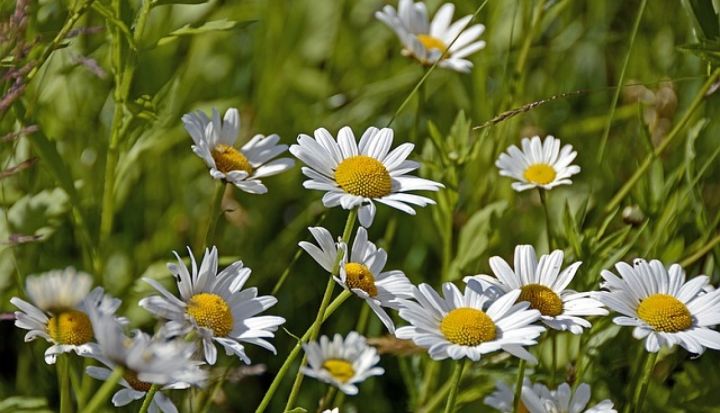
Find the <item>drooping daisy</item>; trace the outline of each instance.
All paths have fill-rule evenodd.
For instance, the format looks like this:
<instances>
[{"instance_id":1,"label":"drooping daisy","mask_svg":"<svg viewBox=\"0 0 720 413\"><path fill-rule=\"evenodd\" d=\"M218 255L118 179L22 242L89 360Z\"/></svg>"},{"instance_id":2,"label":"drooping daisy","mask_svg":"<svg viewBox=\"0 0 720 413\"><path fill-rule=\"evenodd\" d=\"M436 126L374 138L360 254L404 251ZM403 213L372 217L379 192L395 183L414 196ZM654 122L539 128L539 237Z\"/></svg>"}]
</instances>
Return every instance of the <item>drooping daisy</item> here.
<instances>
[{"instance_id":1,"label":"drooping daisy","mask_svg":"<svg viewBox=\"0 0 720 413\"><path fill-rule=\"evenodd\" d=\"M571 165L577 154L569 144L565 145L560 149L560 141L552 136L547 136L543 143L538 135L531 138L523 138L521 142L522 152L517 146L513 145L508 148L507 153L502 153L496 162L496 166L500 169L500 175L511 177L518 180L511 185L518 192L534 188L540 188L548 190L560 185L572 184L570 177L580 172L581 168L576 165Z\"/></svg>"},{"instance_id":2,"label":"drooping daisy","mask_svg":"<svg viewBox=\"0 0 720 413\"><path fill-rule=\"evenodd\" d=\"M479 24L466 28L472 19L471 15L465 16L451 24L455 6L451 3L447 3L440 7L430 23L425 4L421 2L415 3L411 0L400 0L397 12L391 5L386 5L382 11L376 12L375 16L395 32L404 46L403 55L412 56L425 65L431 65L440 59L439 66L461 72L469 72L473 65L466 57L485 47L486 41L475 41L485 31L485 25Z\"/></svg>"},{"instance_id":3,"label":"drooping daisy","mask_svg":"<svg viewBox=\"0 0 720 413\"><path fill-rule=\"evenodd\" d=\"M707 348L720 350L720 333L709 328L720 324L720 290L707 290L709 278L703 274L686 281L685 272L678 264L673 264L667 270L659 260L646 261L642 259L635 259L632 266L620 261L615 266L620 277L604 269L601 274L605 281L601 286L609 291L597 292L594 296L612 309L623 315L613 319L617 325L634 327L633 336L638 339L645 339L645 349L650 352L658 352L661 347L670 347L678 344L690 352L700 354Z\"/></svg>"},{"instance_id":4,"label":"drooping daisy","mask_svg":"<svg viewBox=\"0 0 720 413\"><path fill-rule=\"evenodd\" d=\"M412 324L397 329L396 336L402 339L411 339L417 345L428 349L430 357L436 360L441 360L449 357L456 360L466 357L478 362L482 355L496 351L503 350L515 356L535 363L536 359L523 347L537 344L536 338L546 329L541 326L531 325L540 318L540 312L529 308L528 302L515 303L521 291L514 290L503 295L493 301L483 285L478 280L470 280L463 294L453 283L444 283L442 297L427 284L422 284L415 291L415 301L404 301L399 313L400 317Z\"/></svg>"},{"instance_id":5,"label":"drooping daisy","mask_svg":"<svg viewBox=\"0 0 720 413\"><path fill-rule=\"evenodd\" d=\"M392 334L395 330L394 323L383 307L399 309L400 299L408 299L412 297L414 286L401 270L383 271L387 258L387 253L381 248L377 248L374 243L368 241L367 231L362 227L358 228L349 256L346 252L348 248L344 243L335 243L329 231L321 227L308 228L320 247L305 241L299 243L300 247L310 254L325 270L332 274L340 248L342 256L339 268L339 277L333 274L333 278L344 288L348 289L361 298L367 303Z\"/></svg>"},{"instance_id":6,"label":"drooping daisy","mask_svg":"<svg viewBox=\"0 0 720 413\"><path fill-rule=\"evenodd\" d=\"M278 135L256 135L238 150L233 146L238 136L240 119L237 108L230 108L226 112L222 121L217 110L213 108L211 120L201 111L185 114L182 119L186 129L194 141L192 148L193 152L205 161L213 178L223 180L232 183L240 189L249 193L262 194L267 192L267 188L262 184L260 178L276 175L289 169L294 165L294 160L287 158L271 160L287 150L288 145L277 145L280 139Z\"/></svg>"},{"instance_id":7,"label":"drooping daisy","mask_svg":"<svg viewBox=\"0 0 720 413\"><path fill-rule=\"evenodd\" d=\"M122 378L119 383L123 388L113 395L112 402L115 407L125 406L135 400L143 399L154 383L162 386L154 396L149 411L169 413L178 413L176 406L162 391L173 389L184 389L194 385L198 386L204 384L208 373L200 369L202 362L192 359L195 349L195 344L180 339L168 340L158 336L152 338L143 332L135 331L133 337L127 337L123 332L121 325L102 311L90 311L90 317L94 328L98 333L98 351L88 355L103 363L106 367L89 366L86 370L89 376L101 380L106 380L112 375L112 370L119 366L124 369Z\"/></svg>"},{"instance_id":8,"label":"drooping daisy","mask_svg":"<svg viewBox=\"0 0 720 413\"><path fill-rule=\"evenodd\" d=\"M321 336L318 342L311 342L302 344L307 356L309 366L300 368L303 374L335 386L347 395L354 395L358 393L356 385L370 377L384 374L384 369L376 366L380 359L376 349L367 345L365 337L353 331L349 333L344 340L340 334L336 334L331 342L327 336Z\"/></svg>"},{"instance_id":9,"label":"drooping daisy","mask_svg":"<svg viewBox=\"0 0 720 413\"><path fill-rule=\"evenodd\" d=\"M141 299L140 305L152 313L197 333L202 342L205 360L210 364L215 364L217 353L214 342L223 346L228 355L234 354L247 364L251 362L246 353L243 343L255 344L275 353L275 347L265 338L272 338L278 327L285 322L285 318L274 316L255 316L276 304L277 300L274 296L257 296L258 292L256 288L241 289L251 274L251 269L243 266L241 261L234 262L218 274L218 260L216 247L206 250L199 271L192 251L188 248L191 261L191 273L176 252L177 265L170 263L167 267L175 277L180 295L179 299L154 280L143 278L162 294Z\"/></svg>"},{"instance_id":10,"label":"drooping daisy","mask_svg":"<svg viewBox=\"0 0 720 413\"><path fill-rule=\"evenodd\" d=\"M582 262L576 262L561 271L564 254L562 250L556 250L548 255L542 255L538 261L533 247L529 245L520 245L515 248L514 271L503 258L497 256L490 258L489 262L495 276L479 275L465 278L466 283L470 278L485 281L506 292L517 289L521 291L518 301L527 301L533 309L540 311L543 323L551 329L569 331L574 334L581 334L584 328L591 328L591 323L580 317L587 316L607 315L608 311L604 308L602 303L592 298L589 292L576 292L566 288L573 279Z\"/></svg>"},{"instance_id":11,"label":"drooping daisy","mask_svg":"<svg viewBox=\"0 0 720 413\"><path fill-rule=\"evenodd\" d=\"M586 408L591 396L590 386L584 383L579 385L574 393L567 383L561 384L556 390L550 391L547 387L539 383L533 384L526 378L522 387L520 411L532 413L617 413L611 400L605 400L587 409ZM503 382L497 382L496 391L484 399L484 403L504 413L512 413L514 405L514 392L512 388Z\"/></svg>"},{"instance_id":12,"label":"drooping daisy","mask_svg":"<svg viewBox=\"0 0 720 413\"><path fill-rule=\"evenodd\" d=\"M25 336L26 343L40 337L53 344L45 351L45 362L54 365L58 354L73 351L78 354L92 350L91 342L96 338L87 313L90 308L101 308L112 315L119 308L121 301L106 295L101 287L97 287L91 291L92 278L89 274L78 272L71 266L63 270L56 270L38 275L28 277L26 281L26 289L30 302L14 297L9 301L21 311L15 312L15 326L29 331Z\"/></svg>"},{"instance_id":13,"label":"drooping daisy","mask_svg":"<svg viewBox=\"0 0 720 413\"><path fill-rule=\"evenodd\" d=\"M408 175L408 173L420 168L420 163L406 159L414 147L412 143L404 143L392 151L393 130L388 128L379 129L372 127L368 128L361 138L358 144L350 127L344 127L338 133L337 142L325 128L317 129L314 134L315 138L302 134L298 138L298 143L290 146L290 152L306 164L302 169L303 174L309 178L303 184L304 188L326 191L322 203L327 207L341 206L345 209L359 208L359 220L362 226L369 227L372 223L376 209L374 202L379 202L413 215L415 211L410 205L424 206L436 203L431 199L405 192L416 190L425 190L436 191L445 186L436 182Z\"/></svg>"}]
</instances>

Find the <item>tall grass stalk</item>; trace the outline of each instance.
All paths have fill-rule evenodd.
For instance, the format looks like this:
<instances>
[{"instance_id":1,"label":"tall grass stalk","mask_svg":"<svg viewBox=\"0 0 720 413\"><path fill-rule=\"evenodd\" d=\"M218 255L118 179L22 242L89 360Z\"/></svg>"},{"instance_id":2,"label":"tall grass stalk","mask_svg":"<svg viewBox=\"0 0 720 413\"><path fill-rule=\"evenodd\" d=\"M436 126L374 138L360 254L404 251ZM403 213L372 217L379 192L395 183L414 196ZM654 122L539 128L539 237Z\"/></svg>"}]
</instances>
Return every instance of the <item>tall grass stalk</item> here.
<instances>
[{"instance_id":1,"label":"tall grass stalk","mask_svg":"<svg viewBox=\"0 0 720 413\"><path fill-rule=\"evenodd\" d=\"M460 380L465 364L465 360L456 360L453 372L449 382L451 385L445 408L444 413L451 413L455 411L455 407L458 393Z\"/></svg>"},{"instance_id":2,"label":"tall grass stalk","mask_svg":"<svg viewBox=\"0 0 720 413\"><path fill-rule=\"evenodd\" d=\"M513 409L513 413L520 413L521 398L525 372L527 360L521 359L518 366L516 382L514 392L514 397L513 402L514 404Z\"/></svg>"},{"instance_id":3,"label":"tall grass stalk","mask_svg":"<svg viewBox=\"0 0 720 413\"><path fill-rule=\"evenodd\" d=\"M105 381L82 411L82 413L94 413L98 411L102 405L108 401L115 387L123 377L124 371L123 367L118 366L114 368L112 373Z\"/></svg>"}]
</instances>

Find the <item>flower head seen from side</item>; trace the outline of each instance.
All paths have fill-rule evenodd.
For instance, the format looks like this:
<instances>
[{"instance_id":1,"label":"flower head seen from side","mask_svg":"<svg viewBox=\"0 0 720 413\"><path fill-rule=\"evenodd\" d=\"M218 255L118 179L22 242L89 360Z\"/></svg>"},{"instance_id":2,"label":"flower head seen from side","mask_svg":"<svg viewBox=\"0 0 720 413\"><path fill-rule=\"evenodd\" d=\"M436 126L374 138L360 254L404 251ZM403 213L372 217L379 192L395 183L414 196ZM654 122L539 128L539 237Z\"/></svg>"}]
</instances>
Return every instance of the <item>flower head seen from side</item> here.
<instances>
[{"instance_id":1,"label":"flower head seen from side","mask_svg":"<svg viewBox=\"0 0 720 413\"><path fill-rule=\"evenodd\" d=\"M426 197L405 192L417 190L437 191L444 186L440 183L409 175L409 173L419 168L420 163L406 159L414 147L412 143L405 143L390 151L393 141L393 130L388 128L379 129L372 127L367 129L358 144L350 127L343 127L338 133L337 141L326 129L317 129L312 137L302 134L298 138L298 143L290 146L290 152L306 164L301 170L308 179L302 185L308 189L327 191L323 197L323 204L327 207L340 206L345 209L359 208L359 220L362 226L369 227L372 223L376 211L375 202L379 202L413 215L415 211L410 205L423 207L436 202Z\"/></svg>"},{"instance_id":2,"label":"flower head seen from side","mask_svg":"<svg viewBox=\"0 0 720 413\"><path fill-rule=\"evenodd\" d=\"M574 334L581 334L584 328L591 328L591 323L581 317L607 315L608 311L604 308L602 303L591 297L591 292L577 292L567 288L582 262L575 262L561 271L564 254L562 250L556 250L548 255L542 255L538 261L534 248L529 245L518 245L515 250L513 270L505 260L497 256L490 258L490 266L496 276L480 275L466 277L466 281L473 279L484 281L506 292L517 289L521 290L518 302L527 301L533 309L540 311L542 322L548 327L555 330L568 331Z\"/></svg>"},{"instance_id":3,"label":"flower head seen from side","mask_svg":"<svg viewBox=\"0 0 720 413\"><path fill-rule=\"evenodd\" d=\"M261 182L261 178L279 174L293 167L295 161L290 158L273 159L287 150L288 146L278 144L280 139L278 135L256 135L239 149L234 147L240 128L240 119L238 109L230 108L226 112L222 121L217 110L213 109L211 119L202 110L186 114L181 118L194 143L192 147L193 152L201 158L210 169L210 173L213 178L230 182L242 190L249 193L260 194L266 193L268 188Z\"/></svg>"},{"instance_id":4,"label":"flower head seen from side","mask_svg":"<svg viewBox=\"0 0 720 413\"><path fill-rule=\"evenodd\" d=\"M401 339L409 339L419 346L428 349L430 357L436 360L451 358L456 360L466 357L477 362L482 355L501 350L533 363L537 360L523 347L537 344L536 339L546 328L532 324L540 318L540 312L530 308L527 302L515 303L521 291L515 290L504 294L495 299L478 280L470 280L463 293L452 283L443 283L443 297L426 284L421 284L415 291L415 301L404 301L398 315L412 325L396 329L396 336Z\"/></svg>"},{"instance_id":5,"label":"flower head seen from side","mask_svg":"<svg viewBox=\"0 0 720 413\"><path fill-rule=\"evenodd\" d=\"M401 270L383 271L387 258L387 253L381 248L377 248L374 243L369 241L366 229L362 227L358 228L352 247L348 255L347 251L348 247L342 243L336 244L329 231L321 227L309 228L318 245L303 241L298 244L307 252L327 271L332 274L338 254L338 248L342 255L339 265L339 276L334 276L335 281L343 287L351 291L367 303L391 333L395 332L394 323L383 307L399 309L400 300L412 298L414 287Z\"/></svg>"},{"instance_id":6,"label":"flower head seen from side","mask_svg":"<svg viewBox=\"0 0 720 413\"><path fill-rule=\"evenodd\" d=\"M40 337L53 344L45 351L45 362L54 365L58 354L73 351L78 354L92 350L92 343L96 337L88 315L89 309L100 307L111 314L119 308L121 301L105 295L102 287L97 287L91 291L92 277L86 273L78 272L72 266L62 270L56 270L28 277L26 283L26 289L30 302L14 297L9 301L21 311L15 312L15 326L29 331L24 338L28 342Z\"/></svg>"},{"instance_id":7,"label":"flower head seen from side","mask_svg":"<svg viewBox=\"0 0 720 413\"><path fill-rule=\"evenodd\" d=\"M472 19L471 15L465 16L451 24L455 8L452 3L446 3L440 7L431 22L425 5L422 1L416 3L411 0L400 0L397 10L388 4L380 11L376 12L375 16L395 32L404 46L403 54L414 58L424 65L431 65L440 59L438 66L466 73L474 66L466 57L484 48L487 42L476 39L485 31L485 25L479 24L467 27Z\"/></svg>"},{"instance_id":8,"label":"flower head seen from side","mask_svg":"<svg viewBox=\"0 0 720 413\"><path fill-rule=\"evenodd\" d=\"M358 393L357 383L362 382L370 377L384 374L384 369L376 366L380 359L376 349L366 344L366 338L353 331L344 338L337 333L332 340L326 336L321 336L318 342L310 342L303 345L308 361L308 366L301 369L303 374L335 386L347 395L354 395Z\"/></svg>"},{"instance_id":9,"label":"flower head seen from side","mask_svg":"<svg viewBox=\"0 0 720 413\"><path fill-rule=\"evenodd\" d=\"M533 384L526 378L523 384L519 411L533 413L617 413L611 400L604 400L588 409L585 409L591 397L591 387L587 384L583 383L573 392L572 388L566 383L561 384L556 390L550 390L545 385L538 383ZM496 385L496 391L484 399L485 404L494 408L503 413L512 413L514 404L514 390L505 383L500 381Z\"/></svg>"},{"instance_id":10,"label":"flower head seen from side","mask_svg":"<svg viewBox=\"0 0 720 413\"><path fill-rule=\"evenodd\" d=\"M135 400L143 399L153 384L161 386L152 399L150 411L169 413L178 413L177 409L173 403L162 391L173 389L183 389L193 386L202 386L207 378L207 372L201 369L202 362L192 359L196 348L195 344L181 339L167 339L161 336L151 337L141 331L135 331L132 337L125 336L121 324L101 311L90 311L90 318L95 329L98 333L98 351L87 355L100 361L105 367L91 366L87 367L88 376L101 380L107 380L115 368L119 367L123 368L123 375L119 382L123 388L113 395L112 402L115 407L125 406Z\"/></svg>"},{"instance_id":11,"label":"flower head seen from side","mask_svg":"<svg viewBox=\"0 0 720 413\"><path fill-rule=\"evenodd\" d=\"M708 290L709 278L703 274L686 281L685 272L678 264L673 264L667 270L659 260L646 261L642 259L636 259L632 266L623 262L618 262L615 267L620 277L605 269L601 274L604 280L602 287L608 290L595 293L597 299L601 301L611 309L623 315L613 318L616 325L634 327L633 336L638 339L644 339L646 351L657 352L663 347L670 347L678 344L691 353L700 354L707 348L720 350L720 333L710 328L720 324L720 290Z\"/></svg>"},{"instance_id":12,"label":"flower head seen from side","mask_svg":"<svg viewBox=\"0 0 720 413\"><path fill-rule=\"evenodd\" d=\"M500 169L500 175L510 177L518 180L512 184L512 188L518 192L534 188L549 190L560 185L572 184L570 177L580 172L580 166L570 164L578 154L569 143L560 148L561 142L552 136L547 136L543 142L538 135L531 138L523 138L521 142L522 151L515 144L508 148L507 153L502 153L496 162L496 166Z\"/></svg>"},{"instance_id":13,"label":"flower head seen from side","mask_svg":"<svg viewBox=\"0 0 720 413\"><path fill-rule=\"evenodd\" d=\"M250 360L245 351L244 342L257 345L275 353L275 347L265 339L272 337L279 326L285 322L285 318L274 316L256 316L277 303L277 299L272 296L259 296L256 288L242 289L252 271L240 261L236 261L218 273L218 258L217 249L206 250L199 270L193 254L189 249L191 269L187 268L176 252L177 264L167 264L176 281L180 297L175 296L154 280L145 278L160 294L142 299L140 305L157 316L170 320L171 325L178 326L197 333L202 343L205 359L210 365L216 362L217 352L214 342L222 345L228 355L233 354L249 365Z\"/></svg>"}]
</instances>

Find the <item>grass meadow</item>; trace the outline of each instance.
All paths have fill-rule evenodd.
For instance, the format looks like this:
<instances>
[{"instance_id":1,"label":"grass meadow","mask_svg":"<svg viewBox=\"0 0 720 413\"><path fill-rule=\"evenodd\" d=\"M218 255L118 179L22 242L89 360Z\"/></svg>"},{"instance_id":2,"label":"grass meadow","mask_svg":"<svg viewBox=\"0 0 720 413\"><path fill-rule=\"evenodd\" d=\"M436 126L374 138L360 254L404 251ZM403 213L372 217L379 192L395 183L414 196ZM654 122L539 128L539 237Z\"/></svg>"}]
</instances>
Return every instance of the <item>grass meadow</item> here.
<instances>
[{"instance_id":1,"label":"grass meadow","mask_svg":"<svg viewBox=\"0 0 720 413\"><path fill-rule=\"evenodd\" d=\"M476 360L430 357L427 347L391 334L365 301L331 279L351 271L341 260L342 250L327 271L297 244L315 241L307 228L321 226L352 244L360 224L348 208L325 206L322 191L307 189L301 167L313 166L288 151L279 156L296 160L292 168L261 179L268 193L249 193L222 179L212 179L208 164L190 148L195 143L181 119L187 112L237 109L236 149L257 134L280 136L279 144L296 145L299 137L325 127L334 138L348 125L358 139L370 126L394 130L393 149L408 141L415 146L408 158L419 163L411 174L443 185L413 192L434 201L411 215L379 202L367 238L388 253L385 270L401 270L413 285L425 283L439 292L445 282L465 290L464 276L493 273L490 257L501 257L512 266L516 245L532 245L539 256L562 249L561 268L582 261L568 288L583 292L600 292L603 269L620 275L614 264L640 258L681 265L689 281L705 274L709 283L695 298L710 297L720 281L720 96L720 6L716 0L651 1L455 0L453 21L467 15L486 28L479 38L486 46L465 57L472 65L466 73L442 65L453 49L423 62L408 52L396 33L374 15L388 5L398 9L397 0L7 0L0 3L0 313L0 412L141 411L157 389L182 412L313 412L338 407L340 412L496 412L485 402L501 381L519 396L518 374L549 387L591 385L591 406L608 398L622 412L720 412L720 356L715 334L649 352L644 338L635 338L631 327L613 322L618 313L585 317L592 325L580 334L549 329L524 347L538 362L528 364L501 348ZM69 266L91 275L92 285L123 301L116 314L127 318L125 341L133 329L162 335L163 321L138 303L158 291L145 280L152 279L176 295L179 290L166 263L177 262L173 250L190 266L188 246L200 265L204 249L216 246L220 269L240 260L253 271L245 285L278 300L262 314L285 318L269 339L277 354L252 343L243 345L249 364L217 347L217 363L200 366L203 384L183 390L162 390L155 381L147 396L117 408L110 399L121 385L88 377L84 369L102 362L70 352L48 365L43 354L53 344L42 338L26 342L24 329L16 327L14 296L30 302L27 279ZM306 375L300 386L296 378L304 352L288 358L304 339L358 331L378 353L384 373L359 381L355 396ZM578 152L572 163L582 168L566 185L517 191L496 165L500 156L526 137L552 135ZM687 323L660 331L674 333L705 320L678 300ZM480 327L464 325L458 341L441 325L445 338L469 344ZM386 310L399 332L411 323L397 312L402 300ZM196 332L174 339L199 345L191 359L204 360ZM720 300L705 307L717 319L706 324L711 331L720 320ZM138 368L118 362L114 371L126 378ZM45 286L47 294L73 294L74 284L56 289ZM523 403L500 411L533 411L523 392ZM443 3L425 1L430 19ZM93 342L102 334L93 323ZM46 326L57 345L59 333ZM641 321L653 318L637 310Z\"/></svg>"}]
</instances>

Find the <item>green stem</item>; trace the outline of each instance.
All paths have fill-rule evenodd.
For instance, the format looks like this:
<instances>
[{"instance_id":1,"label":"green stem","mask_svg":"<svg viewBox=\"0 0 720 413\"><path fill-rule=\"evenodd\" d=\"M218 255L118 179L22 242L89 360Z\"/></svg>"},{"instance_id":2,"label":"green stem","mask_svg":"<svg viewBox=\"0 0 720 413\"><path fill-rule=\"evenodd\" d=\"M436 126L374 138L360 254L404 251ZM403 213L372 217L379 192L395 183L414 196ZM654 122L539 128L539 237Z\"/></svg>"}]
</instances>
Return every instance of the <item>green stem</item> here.
<instances>
[{"instance_id":1,"label":"green stem","mask_svg":"<svg viewBox=\"0 0 720 413\"><path fill-rule=\"evenodd\" d=\"M226 186L224 182L221 181L217 183L216 189L211 206L209 220L207 229L204 240L203 247L208 248L212 245L214 245L214 241L217 224L219 218L223 213L221 210L222 201Z\"/></svg>"},{"instance_id":2,"label":"green stem","mask_svg":"<svg viewBox=\"0 0 720 413\"><path fill-rule=\"evenodd\" d=\"M421 78L409 94L395 112L385 127L389 127L394 121L399 114L405 107L425 82L429 76L446 56L449 50L458 38L460 34L458 34L449 44L442 56L434 62ZM485 0L476 10L468 24L468 25L472 24L489 0Z\"/></svg>"},{"instance_id":3,"label":"green stem","mask_svg":"<svg viewBox=\"0 0 720 413\"><path fill-rule=\"evenodd\" d=\"M681 267L686 267L693 264L709 252L719 244L720 244L720 234L711 240L704 245L704 246L694 253L680 262Z\"/></svg>"},{"instance_id":4,"label":"green stem","mask_svg":"<svg viewBox=\"0 0 720 413\"><path fill-rule=\"evenodd\" d=\"M153 384L150 388L146 394L142 405L139 411L139 413L147 413L148 410L153 400L155 395L159 389L159 385L157 384Z\"/></svg>"},{"instance_id":5,"label":"green stem","mask_svg":"<svg viewBox=\"0 0 720 413\"><path fill-rule=\"evenodd\" d=\"M282 380L289 370L292 364L297 357L302 348L302 344L308 340L314 328L314 324L312 324L291 351L278 372L277 373L256 411L256 413L261 413L265 411ZM345 301L353 294L350 291L346 290L334 299L332 303L328 306L323 319L323 322L327 320L340 306Z\"/></svg>"},{"instance_id":6,"label":"green stem","mask_svg":"<svg viewBox=\"0 0 720 413\"><path fill-rule=\"evenodd\" d=\"M541 203L543 207L545 217L546 225L546 233L548 249L548 252L551 252L553 248L552 242L551 227L551 223L549 211L546 196L545 190L541 188L538 188L538 191L540 198Z\"/></svg>"},{"instance_id":7,"label":"green stem","mask_svg":"<svg viewBox=\"0 0 720 413\"><path fill-rule=\"evenodd\" d=\"M460 380L465 364L463 360L457 360L450 381L451 385L450 390L444 412L446 413L450 413L454 412Z\"/></svg>"},{"instance_id":8,"label":"green stem","mask_svg":"<svg viewBox=\"0 0 720 413\"><path fill-rule=\"evenodd\" d=\"M658 353L650 352L646 356L646 358L640 378L636 383L635 392L633 399L634 412L638 413L642 411L642 408L649 385L650 377L654 369L655 363L657 359Z\"/></svg>"},{"instance_id":9,"label":"green stem","mask_svg":"<svg viewBox=\"0 0 720 413\"><path fill-rule=\"evenodd\" d=\"M652 153L648 155L640 166L621 188L605 207L605 213L610 213L618 206L634 186L647 171L651 165L653 160L660 156L667 148L689 121L692 115L702 102L709 89L714 85L720 75L720 68L716 68L712 73L698 92L683 116L663 140L655 149Z\"/></svg>"},{"instance_id":10,"label":"green stem","mask_svg":"<svg viewBox=\"0 0 720 413\"><path fill-rule=\"evenodd\" d=\"M433 397L428 400L427 404L418 409L418 413L429 413L436 412L443 400L445 400L446 396L449 392L452 385L451 381L447 381L433 396Z\"/></svg>"},{"instance_id":11,"label":"green stem","mask_svg":"<svg viewBox=\"0 0 720 413\"><path fill-rule=\"evenodd\" d=\"M355 331L362 335L365 331L368 323L370 306L363 303L360 314L355 327Z\"/></svg>"},{"instance_id":12,"label":"green stem","mask_svg":"<svg viewBox=\"0 0 720 413\"><path fill-rule=\"evenodd\" d=\"M103 384L86 406L82 413L93 413L98 411L101 405L109 399L114 388L123 376L124 370L121 366L117 366Z\"/></svg>"},{"instance_id":13,"label":"green stem","mask_svg":"<svg viewBox=\"0 0 720 413\"><path fill-rule=\"evenodd\" d=\"M515 98L519 95L521 91L519 88L523 83L526 72L525 67L532 42L539 27L545 12L545 0L541 0L537 4L534 11L530 25L529 31L524 36L524 41L520 48L513 73L512 82L510 88L509 98L507 101L510 105L505 107L512 107L515 102Z\"/></svg>"},{"instance_id":14,"label":"green stem","mask_svg":"<svg viewBox=\"0 0 720 413\"><path fill-rule=\"evenodd\" d=\"M439 370L440 364L439 362L433 360L429 360L426 366L422 384L418 401L418 405L424 405L433 388L435 383L435 379Z\"/></svg>"},{"instance_id":15,"label":"green stem","mask_svg":"<svg viewBox=\"0 0 720 413\"><path fill-rule=\"evenodd\" d=\"M331 387L330 385L326 394L321 401L319 405L318 412L319 413L331 407L331 402L335 396L337 389L336 387L331 385Z\"/></svg>"},{"instance_id":16,"label":"green stem","mask_svg":"<svg viewBox=\"0 0 720 413\"><path fill-rule=\"evenodd\" d=\"M638 10L631 34L627 52L625 58L620 74L613 98L605 129L604 129L597 158L598 166L602 163L604 156L605 149L609 136L612 123L619 100L620 95L623 89L626 70L628 66L634 42L638 32L639 27L648 0L642 0Z\"/></svg>"},{"instance_id":17,"label":"green stem","mask_svg":"<svg viewBox=\"0 0 720 413\"><path fill-rule=\"evenodd\" d=\"M205 413L209 412L211 406L218 392L221 388L229 373L231 369L231 366L227 366L224 371L222 375L218 380L218 381L212 389L206 396L206 399L200 412Z\"/></svg>"},{"instance_id":18,"label":"green stem","mask_svg":"<svg viewBox=\"0 0 720 413\"><path fill-rule=\"evenodd\" d=\"M90 7L95 0L86 0L74 11L72 13L61 29L52 41L45 49L35 65L28 74L26 78L28 82L36 76L40 68L50 56L54 50L56 50L76 23Z\"/></svg>"},{"instance_id":19,"label":"green stem","mask_svg":"<svg viewBox=\"0 0 720 413\"><path fill-rule=\"evenodd\" d=\"M69 375L70 371L70 362L69 355L63 354L58 356L56 360L60 390L60 413L68 413L72 412L72 400L70 390L70 379Z\"/></svg>"},{"instance_id":20,"label":"green stem","mask_svg":"<svg viewBox=\"0 0 720 413\"><path fill-rule=\"evenodd\" d=\"M550 387L555 388L557 381L556 379L557 375L557 346L558 334L554 331L550 331L551 347L552 354L551 358L552 370L550 380Z\"/></svg>"},{"instance_id":21,"label":"green stem","mask_svg":"<svg viewBox=\"0 0 720 413\"><path fill-rule=\"evenodd\" d=\"M514 393L514 397L513 401L514 405L513 409L513 413L517 413L520 412L522 389L524 380L524 376L526 365L526 361L523 359L521 359L519 364L517 378Z\"/></svg>"}]
</instances>

